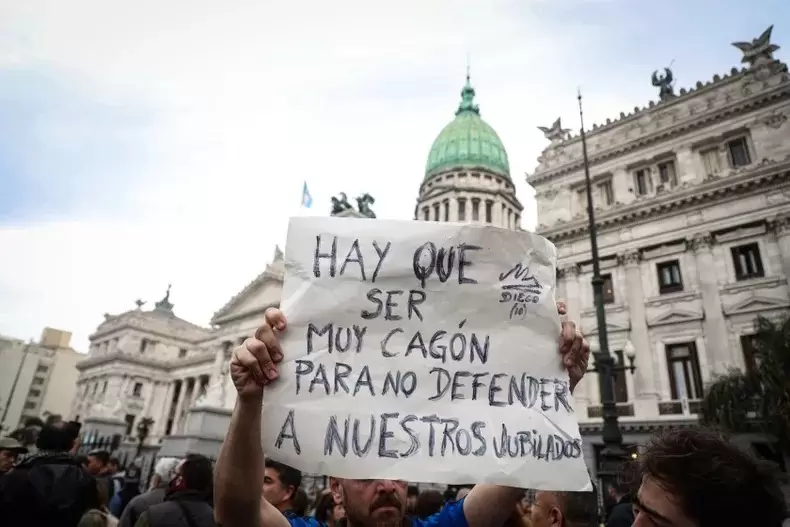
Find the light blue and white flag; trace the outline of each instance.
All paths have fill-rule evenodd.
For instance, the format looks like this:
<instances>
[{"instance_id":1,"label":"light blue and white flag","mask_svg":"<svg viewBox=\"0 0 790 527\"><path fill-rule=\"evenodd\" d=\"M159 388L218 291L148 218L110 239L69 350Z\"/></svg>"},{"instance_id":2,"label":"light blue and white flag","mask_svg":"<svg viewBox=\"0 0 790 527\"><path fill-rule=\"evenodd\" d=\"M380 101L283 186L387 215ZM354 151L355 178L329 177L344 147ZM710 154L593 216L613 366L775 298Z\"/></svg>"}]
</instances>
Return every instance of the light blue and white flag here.
<instances>
[{"instance_id":1,"label":"light blue and white flag","mask_svg":"<svg viewBox=\"0 0 790 527\"><path fill-rule=\"evenodd\" d=\"M308 183L304 182L303 189L301 205L306 208L311 208L313 200L308 188L307 184Z\"/></svg>"}]
</instances>

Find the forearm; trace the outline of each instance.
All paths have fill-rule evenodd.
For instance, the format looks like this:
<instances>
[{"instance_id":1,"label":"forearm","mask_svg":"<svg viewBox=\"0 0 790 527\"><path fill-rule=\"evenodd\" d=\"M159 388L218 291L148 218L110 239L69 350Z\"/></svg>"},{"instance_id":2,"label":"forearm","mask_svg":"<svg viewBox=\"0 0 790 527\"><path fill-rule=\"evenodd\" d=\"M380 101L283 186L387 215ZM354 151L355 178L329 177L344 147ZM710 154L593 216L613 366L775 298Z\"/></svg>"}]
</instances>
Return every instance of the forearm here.
<instances>
[{"instance_id":1,"label":"forearm","mask_svg":"<svg viewBox=\"0 0 790 527\"><path fill-rule=\"evenodd\" d=\"M464 500L463 511L469 527L500 527L508 520L516 504L524 495L523 489L487 484L477 484Z\"/></svg>"},{"instance_id":2,"label":"forearm","mask_svg":"<svg viewBox=\"0 0 790 527\"><path fill-rule=\"evenodd\" d=\"M263 455L261 447L261 419L262 401L256 398L246 399L238 398L231 419L227 434L221 448L215 469L214 493L215 497L215 516L217 523L227 527L260 527L261 495L263 472Z\"/></svg>"}]
</instances>

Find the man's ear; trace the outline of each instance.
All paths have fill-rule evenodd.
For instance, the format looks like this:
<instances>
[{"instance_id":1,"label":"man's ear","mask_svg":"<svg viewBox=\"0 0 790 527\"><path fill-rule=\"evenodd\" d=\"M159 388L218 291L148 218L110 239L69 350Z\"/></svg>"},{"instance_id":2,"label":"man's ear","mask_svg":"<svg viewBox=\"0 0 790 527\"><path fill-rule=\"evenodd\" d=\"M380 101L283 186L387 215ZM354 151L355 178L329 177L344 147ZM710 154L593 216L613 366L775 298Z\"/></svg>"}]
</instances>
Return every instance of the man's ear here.
<instances>
[{"instance_id":1,"label":"man's ear","mask_svg":"<svg viewBox=\"0 0 790 527\"><path fill-rule=\"evenodd\" d=\"M561 510L555 506L550 509L548 517L549 517L552 526L563 527L563 516Z\"/></svg>"},{"instance_id":2,"label":"man's ear","mask_svg":"<svg viewBox=\"0 0 790 527\"><path fill-rule=\"evenodd\" d=\"M283 501L291 500L295 497L295 493L296 489L293 485L290 485L286 487L286 495Z\"/></svg>"}]
</instances>

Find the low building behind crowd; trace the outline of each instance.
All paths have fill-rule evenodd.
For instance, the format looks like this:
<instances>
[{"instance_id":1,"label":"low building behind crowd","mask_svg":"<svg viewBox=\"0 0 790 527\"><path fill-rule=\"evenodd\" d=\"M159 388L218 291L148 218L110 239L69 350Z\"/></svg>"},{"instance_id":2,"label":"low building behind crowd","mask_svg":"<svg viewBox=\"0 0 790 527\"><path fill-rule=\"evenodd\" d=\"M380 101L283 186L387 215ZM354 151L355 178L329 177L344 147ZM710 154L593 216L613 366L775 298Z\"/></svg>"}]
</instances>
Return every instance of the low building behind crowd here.
<instances>
[{"instance_id":1,"label":"low building behind crowd","mask_svg":"<svg viewBox=\"0 0 790 527\"><path fill-rule=\"evenodd\" d=\"M66 416L70 414L77 388L78 372L77 365L86 356L70 348L71 332L44 327L40 340L27 342L16 338L0 336L0 427L5 435L21 426L26 419L33 417L47 417L51 415Z\"/></svg>"},{"instance_id":2,"label":"low building behind crowd","mask_svg":"<svg viewBox=\"0 0 790 527\"><path fill-rule=\"evenodd\" d=\"M661 89L660 99L593 128L587 136L606 283L606 299L611 347L622 362L633 350L637 371L618 378L617 395L626 441L635 448L658 426L695 424L704 383L729 367L750 368L749 339L754 316L780 317L790 304L786 277L790 275L790 122L790 77L767 43L758 43L743 54L733 47L733 63L743 58L745 67L678 91L668 82L669 70L653 80ZM226 371L231 349L253 334L267 308L279 305L284 269L282 252L277 248L270 264L214 314L207 327L177 317L169 290L150 310L142 300L125 313L109 314L92 335L88 359L79 364L78 395L70 415L82 419L108 412L126 421L130 442L138 423L146 416L155 422L145 442L153 449L167 436L183 432L186 414L211 383L225 384L225 408L233 408L235 393ZM516 194L506 150L494 129L482 119L469 77L453 120L441 130L430 150L414 213L418 221L469 222L520 230L523 207ZM543 131L550 142L528 180L537 190L539 233L552 240L559 248L558 297L567 299L571 315L594 341L596 332L590 280L591 272L584 195L580 137L570 135L559 122ZM578 409L589 467L595 471L602 422L596 375L589 375L578 390ZM341 195L333 200L333 215L372 217L366 195L359 198L357 210ZM761 438L753 439L756 449L762 452Z\"/></svg>"}]
</instances>

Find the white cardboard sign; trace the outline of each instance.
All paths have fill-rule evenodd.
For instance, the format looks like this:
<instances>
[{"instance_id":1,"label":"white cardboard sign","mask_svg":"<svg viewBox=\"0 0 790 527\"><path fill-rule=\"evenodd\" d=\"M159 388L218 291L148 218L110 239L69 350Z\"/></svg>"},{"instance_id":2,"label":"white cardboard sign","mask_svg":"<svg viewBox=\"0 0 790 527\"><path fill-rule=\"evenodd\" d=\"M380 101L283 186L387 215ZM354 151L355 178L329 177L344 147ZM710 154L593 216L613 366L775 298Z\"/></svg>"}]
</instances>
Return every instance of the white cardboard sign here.
<instances>
[{"instance_id":1,"label":"white cardboard sign","mask_svg":"<svg viewBox=\"0 0 790 527\"><path fill-rule=\"evenodd\" d=\"M280 366L280 379L264 392L263 448L267 456L306 472L359 479L401 479L449 484L492 483L525 488L580 491L591 488L566 370L562 367L556 344L561 326L554 302L556 247L540 236L485 226L407 221L302 217L290 220L285 255L286 272L281 307L290 324L280 339L286 358Z\"/></svg>"}]
</instances>

